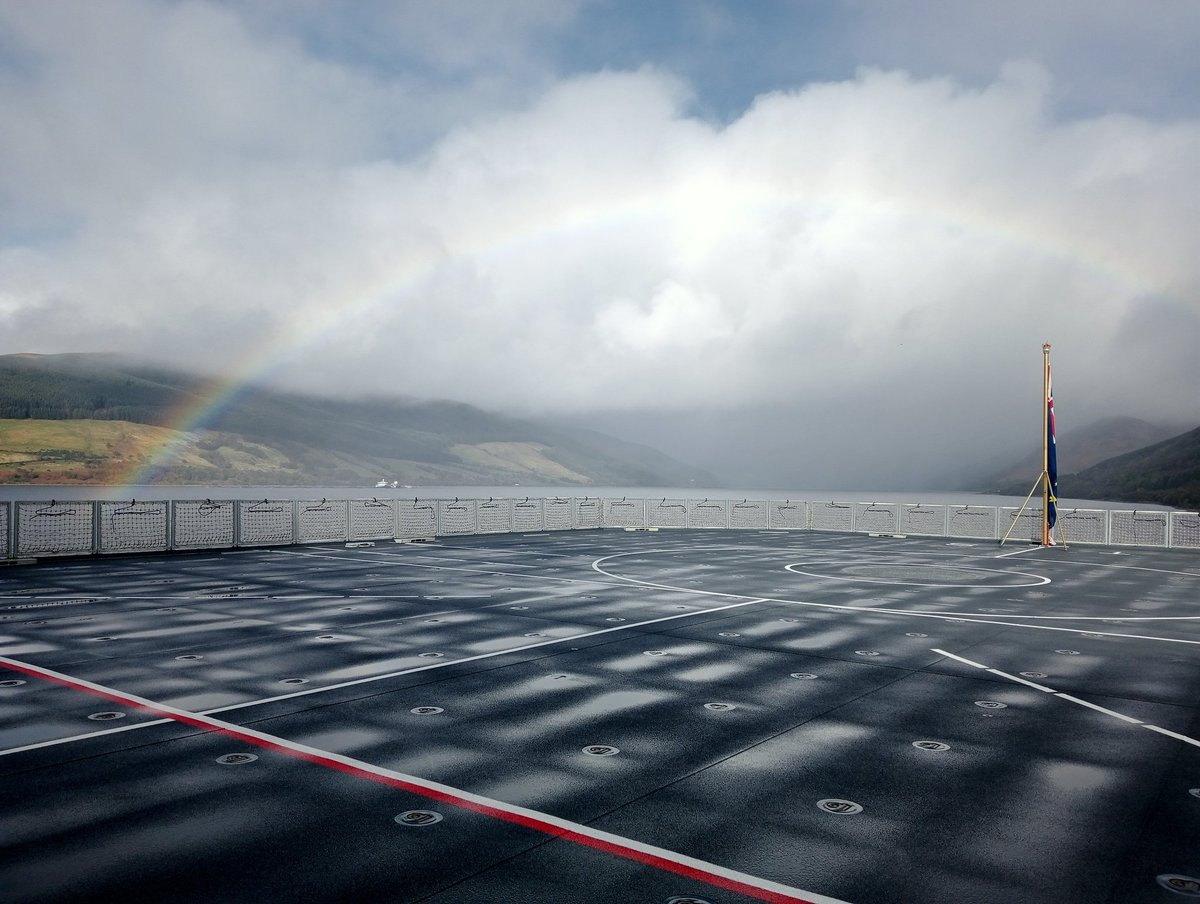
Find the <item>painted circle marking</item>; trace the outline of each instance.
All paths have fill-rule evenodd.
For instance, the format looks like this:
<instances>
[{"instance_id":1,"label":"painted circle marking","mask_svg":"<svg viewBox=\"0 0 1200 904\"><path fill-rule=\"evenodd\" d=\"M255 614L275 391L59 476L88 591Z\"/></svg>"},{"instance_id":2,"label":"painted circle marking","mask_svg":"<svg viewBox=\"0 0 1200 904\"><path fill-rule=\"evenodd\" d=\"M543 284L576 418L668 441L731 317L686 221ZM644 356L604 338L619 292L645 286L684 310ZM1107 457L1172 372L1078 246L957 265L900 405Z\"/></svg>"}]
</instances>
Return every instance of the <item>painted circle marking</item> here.
<instances>
[{"instance_id":1,"label":"painted circle marking","mask_svg":"<svg viewBox=\"0 0 1200 904\"><path fill-rule=\"evenodd\" d=\"M657 650L649 650L643 652L643 655L655 657L668 655L665 651Z\"/></svg>"},{"instance_id":2,"label":"painted circle marking","mask_svg":"<svg viewBox=\"0 0 1200 904\"><path fill-rule=\"evenodd\" d=\"M184 654L179 656L174 657L176 661L195 661L202 660L204 656L197 654Z\"/></svg>"},{"instance_id":3,"label":"painted circle marking","mask_svg":"<svg viewBox=\"0 0 1200 904\"><path fill-rule=\"evenodd\" d=\"M725 637L741 637L740 633L734 632L720 632L718 636Z\"/></svg>"},{"instance_id":4,"label":"painted circle marking","mask_svg":"<svg viewBox=\"0 0 1200 904\"><path fill-rule=\"evenodd\" d=\"M816 674L800 672L790 673L791 678L802 680L813 680L819 678Z\"/></svg>"},{"instance_id":5,"label":"painted circle marking","mask_svg":"<svg viewBox=\"0 0 1200 904\"><path fill-rule=\"evenodd\" d=\"M854 654L862 656L872 657L881 655L879 651L869 650L856 650Z\"/></svg>"},{"instance_id":6,"label":"painted circle marking","mask_svg":"<svg viewBox=\"0 0 1200 904\"><path fill-rule=\"evenodd\" d=\"M440 652L427 652L419 654L419 658L441 658L445 655Z\"/></svg>"},{"instance_id":7,"label":"painted circle marking","mask_svg":"<svg viewBox=\"0 0 1200 904\"><path fill-rule=\"evenodd\" d=\"M605 619L608 622L623 622L626 620L621 617L609 617Z\"/></svg>"},{"instance_id":8,"label":"painted circle marking","mask_svg":"<svg viewBox=\"0 0 1200 904\"><path fill-rule=\"evenodd\" d=\"M17 679L10 679L8 680L0 681L0 688L8 688L21 686L27 683L25 680Z\"/></svg>"},{"instance_id":9,"label":"painted circle marking","mask_svg":"<svg viewBox=\"0 0 1200 904\"><path fill-rule=\"evenodd\" d=\"M823 799L817 802L817 807L825 812L837 815L853 815L863 812L863 807L859 804L852 801L841 799Z\"/></svg>"},{"instance_id":10,"label":"painted circle marking","mask_svg":"<svg viewBox=\"0 0 1200 904\"><path fill-rule=\"evenodd\" d=\"M1052 583L1048 577L1024 572L1000 571L978 567L933 563L873 563L833 561L831 562L795 563L784 566L788 571L806 576L847 582L948 588L997 587L1015 588L1041 586ZM908 571L913 574L920 575L919 569L925 569L930 578L926 580L907 580L894 577L870 577L871 570ZM809 570L814 567L857 569L859 574L832 574ZM956 574L971 573L987 576L982 580L962 583L951 580ZM997 581L992 578L1024 578L1029 580L1017 582L1006 580ZM945 579L937 580L931 579L939 575Z\"/></svg>"},{"instance_id":11,"label":"painted circle marking","mask_svg":"<svg viewBox=\"0 0 1200 904\"><path fill-rule=\"evenodd\" d=\"M419 715L427 715L438 714L444 712L444 708L433 706L419 706L414 708L410 709L411 713Z\"/></svg>"},{"instance_id":12,"label":"painted circle marking","mask_svg":"<svg viewBox=\"0 0 1200 904\"><path fill-rule=\"evenodd\" d=\"M394 817L394 821L400 825L408 827L424 827L440 822L443 818L442 814L427 810L408 810Z\"/></svg>"},{"instance_id":13,"label":"painted circle marking","mask_svg":"<svg viewBox=\"0 0 1200 904\"><path fill-rule=\"evenodd\" d=\"M286 678L280 680L279 683L289 685L298 685L307 683L309 679L299 678Z\"/></svg>"},{"instance_id":14,"label":"painted circle marking","mask_svg":"<svg viewBox=\"0 0 1200 904\"><path fill-rule=\"evenodd\" d=\"M667 899L663 904L713 904L709 900L688 895L682 896L673 896Z\"/></svg>"},{"instance_id":15,"label":"painted circle marking","mask_svg":"<svg viewBox=\"0 0 1200 904\"><path fill-rule=\"evenodd\" d=\"M705 703L703 708L714 711L724 711L736 708L734 704L715 702Z\"/></svg>"},{"instance_id":16,"label":"painted circle marking","mask_svg":"<svg viewBox=\"0 0 1200 904\"><path fill-rule=\"evenodd\" d=\"M1018 674L1023 677L1030 678L1043 679L1049 677L1048 674L1038 671L1023 671Z\"/></svg>"},{"instance_id":17,"label":"painted circle marking","mask_svg":"<svg viewBox=\"0 0 1200 904\"><path fill-rule=\"evenodd\" d=\"M1067 649L1056 649L1054 652L1058 654L1067 655L1080 655L1079 651Z\"/></svg>"},{"instance_id":18,"label":"painted circle marking","mask_svg":"<svg viewBox=\"0 0 1200 904\"><path fill-rule=\"evenodd\" d=\"M982 700L980 701L974 701L976 706L988 709L998 709L1007 708L1008 705L1002 702L989 700Z\"/></svg>"},{"instance_id":19,"label":"painted circle marking","mask_svg":"<svg viewBox=\"0 0 1200 904\"><path fill-rule=\"evenodd\" d=\"M87 718L94 721L108 721L126 718L126 714L122 712L109 711L91 714Z\"/></svg>"},{"instance_id":20,"label":"painted circle marking","mask_svg":"<svg viewBox=\"0 0 1200 904\"><path fill-rule=\"evenodd\" d=\"M916 638L925 638L929 636L928 634L919 632L908 632L905 636Z\"/></svg>"}]
</instances>

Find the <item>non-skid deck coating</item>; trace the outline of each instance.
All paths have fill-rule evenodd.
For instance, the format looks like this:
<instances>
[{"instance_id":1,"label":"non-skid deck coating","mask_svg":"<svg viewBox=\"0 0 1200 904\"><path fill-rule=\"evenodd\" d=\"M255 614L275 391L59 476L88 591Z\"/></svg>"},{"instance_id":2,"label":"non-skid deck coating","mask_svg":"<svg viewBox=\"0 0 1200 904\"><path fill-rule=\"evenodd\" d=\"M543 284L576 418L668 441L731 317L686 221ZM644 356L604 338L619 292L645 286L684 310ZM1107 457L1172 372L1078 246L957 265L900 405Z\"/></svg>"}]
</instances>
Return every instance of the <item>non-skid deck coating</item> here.
<instances>
[{"instance_id":1,"label":"non-skid deck coating","mask_svg":"<svg viewBox=\"0 0 1200 904\"><path fill-rule=\"evenodd\" d=\"M1179 902L1200 898L1200 559L1191 551L1031 547L798 532L589 532L456 538L429 544L310 547L49 562L0 570L0 893L7 902L131 899L160 901L645 902L849 901L853 904Z\"/></svg>"}]
</instances>

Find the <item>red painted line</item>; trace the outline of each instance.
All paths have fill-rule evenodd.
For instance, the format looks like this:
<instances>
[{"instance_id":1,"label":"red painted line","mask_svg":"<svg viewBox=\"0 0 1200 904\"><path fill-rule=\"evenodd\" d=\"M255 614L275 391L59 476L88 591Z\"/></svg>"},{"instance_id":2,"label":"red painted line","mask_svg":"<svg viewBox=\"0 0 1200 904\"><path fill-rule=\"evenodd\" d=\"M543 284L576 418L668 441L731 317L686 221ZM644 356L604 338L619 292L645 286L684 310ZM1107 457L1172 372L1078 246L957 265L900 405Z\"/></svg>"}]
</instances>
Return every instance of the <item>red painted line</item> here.
<instances>
[{"instance_id":1,"label":"red painted line","mask_svg":"<svg viewBox=\"0 0 1200 904\"><path fill-rule=\"evenodd\" d=\"M779 884L571 822L450 788L350 758L322 751L206 716L192 713L0 655L0 667L129 706L194 727L219 733L262 749L273 751L346 774L521 826L534 831L772 904L842 904L846 902Z\"/></svg>"}]
</instances>

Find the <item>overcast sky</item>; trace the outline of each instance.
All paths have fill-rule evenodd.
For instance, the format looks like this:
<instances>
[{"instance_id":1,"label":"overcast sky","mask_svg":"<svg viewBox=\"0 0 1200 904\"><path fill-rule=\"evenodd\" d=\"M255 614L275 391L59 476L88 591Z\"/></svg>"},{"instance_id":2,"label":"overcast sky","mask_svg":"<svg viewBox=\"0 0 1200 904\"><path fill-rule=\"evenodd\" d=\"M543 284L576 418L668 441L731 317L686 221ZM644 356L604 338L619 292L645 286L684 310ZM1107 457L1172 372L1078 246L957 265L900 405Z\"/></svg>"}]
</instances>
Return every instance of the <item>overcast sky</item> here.
<instances>
[{"instance_id":1,"label":"overcast sky","mask_svg":"<svg viewBox=\"0 0 1200 904\"><path fill-rule=\"evenodd\" d=\"M1060 428L1111 413L1195 426L1200 416L1200 3L1177 0L1005 0L841 0L579 0L155 2L151 0L0 1L0 352L120 351L160 357L179 365L318 391L450 398L513 412L581 416L741 481L786 486L940 485L926 469L1006 443L1037 444L1041 342L1052 341Z\"/></svg>"}]
</instances>

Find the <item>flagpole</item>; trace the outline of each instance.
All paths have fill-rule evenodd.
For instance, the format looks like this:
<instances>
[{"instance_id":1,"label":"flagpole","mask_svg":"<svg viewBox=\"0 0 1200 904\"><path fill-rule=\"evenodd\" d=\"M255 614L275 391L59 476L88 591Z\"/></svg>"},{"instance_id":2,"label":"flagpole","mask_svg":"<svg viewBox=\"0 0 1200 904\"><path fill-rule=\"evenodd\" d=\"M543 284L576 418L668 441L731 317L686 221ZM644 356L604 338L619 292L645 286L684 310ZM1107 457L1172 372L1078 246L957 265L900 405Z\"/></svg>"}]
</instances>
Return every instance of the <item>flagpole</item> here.
<instances>
[{"instance_id":1,"label":"flagpole","mask_svg":"<svg viewBox=\"0 0 1200 904\"><path fill-rule=\"evenodd\" d=\"M1050 487L1049 464L1049 432L1048 403L1050 391L1050 360L1051 344L1043 343L1043 388L1041 404L1042 440L1042 533L1042 545L1047 546L1051 544L1049 517Z\"/></svg>"}]
</instances>

